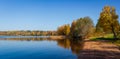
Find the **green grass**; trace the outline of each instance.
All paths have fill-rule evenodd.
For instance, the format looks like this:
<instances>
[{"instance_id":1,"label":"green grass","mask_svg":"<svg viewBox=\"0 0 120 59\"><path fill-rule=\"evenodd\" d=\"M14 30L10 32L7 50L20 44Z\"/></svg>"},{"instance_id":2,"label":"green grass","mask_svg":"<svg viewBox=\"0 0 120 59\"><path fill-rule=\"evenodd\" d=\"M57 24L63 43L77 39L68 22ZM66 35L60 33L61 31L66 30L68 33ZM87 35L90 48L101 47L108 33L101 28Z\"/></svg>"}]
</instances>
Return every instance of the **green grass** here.
<instances>
[{"instance_id":1,"label":"green grass","mask_svg":"<svg viewBox=\"0 0 120 59\"><path fill-rule=\"evenodd\" d=\"M90 39L95 41L100 40L107 40L110 41L106 43L117 44L115 45L120 46L120 40L114 40L113 38L113 34L105 34L107 35L103 35L103 37L91 37Z\"/></svg>"},{"instance_id":2,"label":"green grass","mask_svg":"<svg viewBox=\"0 0 120 59\"><path fill-rule=\"evenodd\" d=\"M105 34L107 35L102 35L98 37L92 37L89 39L94 40L113 40L113 34Z\"/></svg>"},{"instance_id":3,"label":"green grass","mask_svg":"<svg viewBox=\"0 0 120 59\"><path fill-rule=\"evenodd\" d=\"M113 43L120 47L120 40L118 40Z\"/></svg>"}]
</instances>

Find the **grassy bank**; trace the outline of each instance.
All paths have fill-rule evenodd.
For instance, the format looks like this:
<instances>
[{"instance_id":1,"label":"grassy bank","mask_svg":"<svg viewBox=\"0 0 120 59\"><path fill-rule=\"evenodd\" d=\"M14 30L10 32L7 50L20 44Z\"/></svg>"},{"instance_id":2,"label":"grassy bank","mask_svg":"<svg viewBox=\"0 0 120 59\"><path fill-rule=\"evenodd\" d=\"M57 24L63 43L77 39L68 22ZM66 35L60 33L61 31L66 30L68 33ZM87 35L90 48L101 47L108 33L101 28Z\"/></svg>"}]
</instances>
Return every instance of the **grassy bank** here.
<instances>
[{"instance_id":1,"label":"grassy bank","mask_svg":"<svg viewBox=\"0 0 120 59\"><path fill-rule=\"evenodd\" d=\"M107 43L116 44L114 45L120 46L120 40L114 40L113 38L113 34L106 34L100 37L96 36L97 37L91 37L88 39L96 41L103 40L107 41Z\"/></svg>"}]
</instances>

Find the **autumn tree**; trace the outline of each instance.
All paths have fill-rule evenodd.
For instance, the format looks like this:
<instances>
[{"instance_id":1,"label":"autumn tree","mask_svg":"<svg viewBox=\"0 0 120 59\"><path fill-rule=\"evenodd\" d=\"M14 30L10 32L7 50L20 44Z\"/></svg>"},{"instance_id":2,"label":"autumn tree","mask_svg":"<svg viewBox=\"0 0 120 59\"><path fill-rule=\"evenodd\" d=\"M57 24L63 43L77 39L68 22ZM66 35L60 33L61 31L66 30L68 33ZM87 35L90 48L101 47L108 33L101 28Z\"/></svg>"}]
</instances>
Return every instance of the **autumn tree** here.
<instances>
[{"instance_id":1,"label":"autumn tree","mask_svg":"<svg viewBox=\"0 0 120 59\"><path fill-rule=\"evenodd\" d=\"M57 32L59 35L64 35L68 36L70 32L70 28L69 24L68 24L58 27Z\"/></svg>"},{"instance_id":2,"label":"autumn tree","mask_svg":"<svg viewBox=\"0 0 120 59\"><path fill-rule=\"evenodd\" d=\"M70 36L72 37L76 37L78 34L76 26L76 20L74 20L71 25L70 32Z\"/></svg>"},{"instance_id":3,"label":"autumn tree","mask_svg":"<svg viewBox=\"0 0 120 59\"><path fill-rule=\"evenodd\" d=\"M58 26L57 33L59 35L64 35L64 31L63 33L64 28L65 27L61 26L59 28Z\"/></svg>"},{"instance_id":4,"label":"autumn tree","mask_svg":"<svg viewBox=\"0 0 120 59\"><path fill-rule=\"evenodd\" d=\"M118 38L117 37L117 34L119 30L118 14L117 16L116 11L114 7L106 6L105 6L100 14L100 15L96 28L98 31L101 30L103 30L101 31L106 33L110 32L114 34L114 39Z\"/></svg>"}]
</instances>

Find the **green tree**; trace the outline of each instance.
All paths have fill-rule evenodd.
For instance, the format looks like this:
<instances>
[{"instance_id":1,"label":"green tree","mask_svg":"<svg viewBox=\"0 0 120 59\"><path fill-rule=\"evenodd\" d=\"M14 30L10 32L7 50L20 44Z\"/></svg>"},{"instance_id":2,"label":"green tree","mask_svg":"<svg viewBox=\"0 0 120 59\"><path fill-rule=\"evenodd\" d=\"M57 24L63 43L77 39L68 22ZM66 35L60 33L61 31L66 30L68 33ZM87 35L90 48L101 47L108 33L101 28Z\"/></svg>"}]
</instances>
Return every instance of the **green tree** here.
<instances>
[{"instance_id":1,"label":"green tree","mask_svg":"<svg viewBox=\"0 0 120 59\"><path fill-rule=\"evenodd\" d=\"M117 37L117 33L119 32L119 28L118 15L117 16L116 11L114 7L106 6L105 6L100 14L100 16L96 27L99 32L99 29L103 31L101 32L109 33L107 32L112 32L114 35L114 39L118 38Z\"/></svg>"},{"instance_id":2,"label":"green tree","mask_svg":"<svg viewBox=\"0 0 120 59\"><path fill-rule=\"evenodd\" d=\"M71 35L74 37L85 37L89 34L93 32L92 30L94 26L93 25L93 21L88 17L83 17L85 18L80 18L75 21L74 20L71 26Z\"/></svg>"}]
</instances>

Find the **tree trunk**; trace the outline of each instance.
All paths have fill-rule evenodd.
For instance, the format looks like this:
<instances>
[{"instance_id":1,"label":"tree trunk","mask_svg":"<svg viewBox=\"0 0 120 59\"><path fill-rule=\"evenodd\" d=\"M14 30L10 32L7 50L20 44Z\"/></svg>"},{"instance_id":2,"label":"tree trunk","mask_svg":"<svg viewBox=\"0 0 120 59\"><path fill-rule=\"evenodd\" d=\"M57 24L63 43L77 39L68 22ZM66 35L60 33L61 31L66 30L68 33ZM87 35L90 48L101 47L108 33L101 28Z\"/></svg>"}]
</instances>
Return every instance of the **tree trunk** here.
<instances>
[{"instance_id":1,"label":"tree trunk","mask_svg":"<svg viewBox=\"0 0 120 59\"><path fill-rule=\"evenodd\" d=\"M117 35L114 29L113 25L111 25L113 34L114 36L115 41L117 39Z\"/></svg>"}]
</instances>

